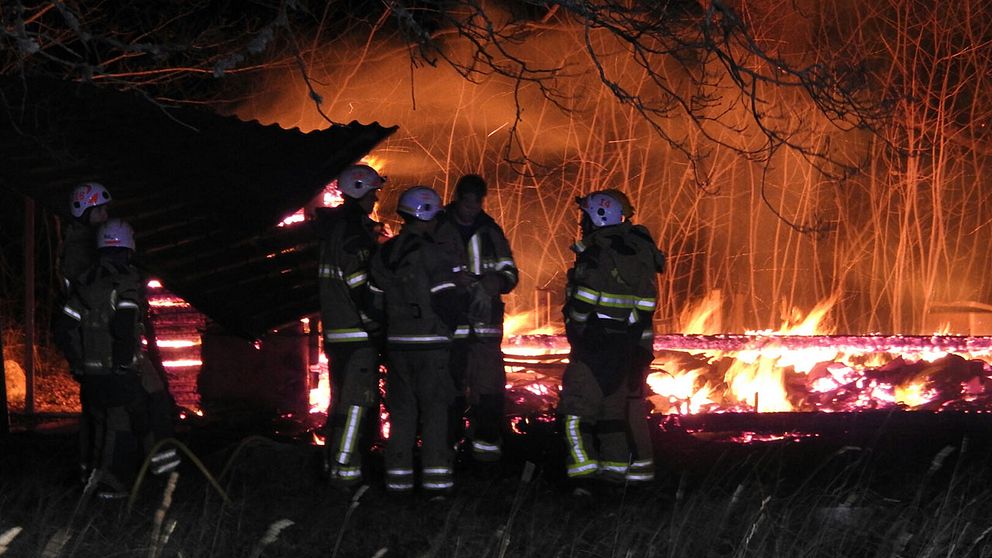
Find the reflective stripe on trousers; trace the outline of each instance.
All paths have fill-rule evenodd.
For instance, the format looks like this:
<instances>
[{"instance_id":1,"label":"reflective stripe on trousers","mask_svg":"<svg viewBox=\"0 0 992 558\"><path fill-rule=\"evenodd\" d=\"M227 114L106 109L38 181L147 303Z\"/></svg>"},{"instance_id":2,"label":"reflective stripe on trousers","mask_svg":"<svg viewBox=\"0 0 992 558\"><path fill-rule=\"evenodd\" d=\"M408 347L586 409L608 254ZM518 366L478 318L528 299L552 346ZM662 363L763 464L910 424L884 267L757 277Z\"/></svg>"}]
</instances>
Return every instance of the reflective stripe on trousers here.
<instances>
[{"instance_id":1,"label":"reflective stripe on trousers","mask_svg":"<svg viewBox=\"0 0 992 558\"><path fill-rule=\"evenodd\" d=\"M341 465L346 465L350 463L350 458L357 444L360 428L365 409L359 406L351 406L348 410L346 422L342 430L341 438L338 440L335 461Z\"/></svg>"},{"instance_id":2,"label":"reflective stripe on trousers","mask_svg":"<svg viewBox=\"0 0 992 558\"><path fill-rule=\"evenodd\" d=\"M655 470L653 460L648 459L646 460L640 460L632 462L629 467L626 475L626 479L631 482L644 482L654 480L655 474Z\"/></svg>"},{"instance_id":3,"label":"reflective stripe on trousers","mask_svg":"<svg viewBox=\"0 0 992 558\"><path fill-rule=\"evenodd\" d=\"M581 477L591 475L598 471L599 465L597 461L590 458L583 442L580 430L580 417L576 415L565 415L565 434L569 449L569 462L567 470L568 477Z\"/></svg>"},{"instance_id":4,"label":"reflective stripe on trousers","mask_svg":"<svg viewBox=\"0 0 992 558\"><path fill-rule=\"evenodd\" d=\"M413 490L414 486L414 473L413 469L402 468L387 468L386 473L386 487L388 491L395 492L403 492Z\"/></svg>"},{"instance_id":5,"label":"reflective stripe on trousers","mask_svg":"<svg viewBox=\"0 0 992 558\"><path fill-rule=\"evenodd\" d=\"M446 490L454 487L453 473L451 467L424 467L422 471L422 485L425 490Z\"/></svg>"}]
</instances>

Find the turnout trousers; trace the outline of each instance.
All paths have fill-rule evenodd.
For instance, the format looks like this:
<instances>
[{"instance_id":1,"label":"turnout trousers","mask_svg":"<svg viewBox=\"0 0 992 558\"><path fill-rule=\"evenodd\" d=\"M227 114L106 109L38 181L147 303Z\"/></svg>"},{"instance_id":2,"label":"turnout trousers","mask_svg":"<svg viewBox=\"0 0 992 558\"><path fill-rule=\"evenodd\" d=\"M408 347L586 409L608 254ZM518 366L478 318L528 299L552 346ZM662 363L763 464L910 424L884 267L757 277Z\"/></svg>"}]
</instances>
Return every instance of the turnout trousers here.
<instances>
[{"instance_id":1,"label":"turnout trousers","mask_svg":"<svg viewBox=\"0 0 992 558\"><path fill-rule=\"evenodd\" d=\"M390 415L390 433L385 452L386 480L387 490L394 492L406 492L414 489L415 477L414 452L419 427L421 441L420 468L421 487L428 491L448 491L454 487L452 468L453 452L448 443L448 411L454 397L454 387L449 369L450 349L404 349L390 348L388 355L388 369L386 385L386 405Z\"/></svg>"},{"instance_id":2,"label":"turnout trousers","mask_svg":"<svg viewBox=\"0 0 992 558\"><path fill-rule=\"evenodd\" d=\"M624 482L630 461L628 441L628 382L634 347L631 335L626 332L615 332L597 327L589 327L573 345L569 363L564 372L558 412L567 447L566 464L568 477L573 479L596 477L611 482Z\"/></svg>"},{"instance_id":3,"label":"turnout trousers","mask_svg":"<svg viewBox=\"0 0 992 558\"><path fill-rule=\"evenodd\" d=\"M376 408L379 401L379 354L372 345L365 344L351 345L328 345L327 353L330 367L331 400L325 432L327 440L325 447L325 467L333 483L344 485L358 484L362 479L362 460L368 441L363 441L363 436L372 420L369 416L377 417Z\"/></svg>"},{"instance_id":4,"label":"turnout trousers","mask_svg":"<svg viewBox=\"0 0 992 558\"><path fill-rule=\"evenodd\" d=\"M472 455L476 461L491 462L500 460L502 443L501 437L502 421L504 416L506 376L500 338L481 338L472 333L469 337L455 340L452 346L452 370L457 394L452 411L452 434L454 438L460 437L465 417L469 421L465 435L471 441Z\"/></svg>"},{"instance_id":5,"label":"turnout trousers","mask_svg":"<svg viewBox=\"0 0 992 558\"><path fill-rule=\"evenodd\" d=\"M632 368L629 378L627 406L627 422L629 437L632 448L632 459L627 475L627 481L632 483L652 481L655 476L654 453L649 418L651 407L646 398L648 391L646 379L653 357L653 335L647 332L641 338L634 349L632 361Z\"/></svg>"}]
</instances>

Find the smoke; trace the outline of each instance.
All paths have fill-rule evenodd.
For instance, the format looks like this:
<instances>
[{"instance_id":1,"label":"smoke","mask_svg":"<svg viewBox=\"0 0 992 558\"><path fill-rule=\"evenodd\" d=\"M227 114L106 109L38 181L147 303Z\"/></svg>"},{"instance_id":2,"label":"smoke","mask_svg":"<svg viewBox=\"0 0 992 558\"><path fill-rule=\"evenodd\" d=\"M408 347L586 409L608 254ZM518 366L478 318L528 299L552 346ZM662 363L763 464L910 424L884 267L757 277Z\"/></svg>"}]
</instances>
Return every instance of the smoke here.
<instances>
[{"instance_id":1,"label":"smoke","mask_svg":"<svg viewBox=\"0 0 992 558\"><path fill-rule=\"evenodd\" d=\"M413 183L434 186L447 200L459 175L478 172L491 181L487 209L506 228L522 271L522 284L509 299L511 312L534 308L538 288L551 290L558 305L578 216L574 195L612 186L628 192L636 208L635 221L647 225L670 258L670 272L661 280L661 328L676 329L682 309L718 290L722 292L724 325L730 331L776 327L781 316L797 308L809 309L839 292L832 319L843 331L920 331L932 301L989 296L992 286L979 271L986 260L973 246L992 239L988 200L963 185L981 176L984 159L951 168L947 153L917 153L916 163L890 148L907 141L904 122L894 123L891 137L852 122L850 115L828 118L805 87L757 86L750 96L738 87L723 61L703 52L677 57L638 52L603 30L586 30L575 20L564 16L546 24L525 26L497 64L506 71L460 75L451 64L429 52L426 59L385 31L332 40L303 56L304 68L284 66L253 81L245 102L235 111L243 118L308 130L329 126L321 112L335 122L374 122L401 128L372 154L391 181L381 200L380 215L390 218L399 191ZM835 67L844 56L856 70L859 46L873 49L863 57L874 68L899 68L906 53L880 52L887 32L884 5L858 14L879 24L854 38L844 31L853 17L813 2L786 9L779 2L751 3L740 15L769 59L740 55L737 61L744 70L767 70L776 58L811 67ZM441 38L448 59L464 69L477 51L459 35L450 31ZM849 81L840 80L830 94L861 95L873 92L855 78L883 80L882 74L851 72ZM514 80L512 70L522 62L547 78L540 82ZM513 14L488 7L495 26L514 23ZM924 126L938 115L918 114L913 127ZM780 148L769 143L768 128L778 135ZM930 148L930 137L913 145Z\"/></svg>"}]
</instances>

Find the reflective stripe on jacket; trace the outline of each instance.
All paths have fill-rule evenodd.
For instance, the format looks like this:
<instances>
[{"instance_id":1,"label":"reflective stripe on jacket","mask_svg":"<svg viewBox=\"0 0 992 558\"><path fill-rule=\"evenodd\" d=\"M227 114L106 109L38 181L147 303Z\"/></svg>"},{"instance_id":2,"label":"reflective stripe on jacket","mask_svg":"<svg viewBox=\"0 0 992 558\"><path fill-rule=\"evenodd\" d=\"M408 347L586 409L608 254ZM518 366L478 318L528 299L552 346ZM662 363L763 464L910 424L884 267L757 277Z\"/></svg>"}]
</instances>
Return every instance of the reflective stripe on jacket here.
<instances>
[{"instance_id":1,"label":"reflective stripe on jacket","mask_svg":"<svg viewBox=\"0 0 992 558\"><path fill-rule=\"evenodd\" d=\"M355 343L367 343L371 340L369 332L379 327L368 317L371 299L368 289L368 264L370 256L376 247L375 223L354 202L347 202L338 208L318 210L315 225L321 240L318 268L318 285L324 341L328 344Z\"/></svg>"},{"instance_id":2,"label":"reflective stripe on jacket","mask_svg":"<svg viewBox=\"0 0 992 558\"><path fill-rule=\"evenodd\" d=\"M515 263L509 243L501 227L485 212L480 213L472 226L469 238L465 240L458 225L454 221L452 206L448 206L439 219L437 234L438 240L446 249L458 255L458 262L454 269L455 272L465 272L477 278L481 278L488 274L494 274L499 277L500 293L493 294L490 306L491 310L489 318L481 321L460 324L456 331L456 337L467 337L471 332L480 338L502 339L504 312L501 295L511 292L516 286L519 280L519 271Z\"/></svg>"},{"instance_id":3,"label":"reflective stripe on jacket","mask_svg":"<svg viewBox=\"0 0 992 558\"><path fill-rule=\"evenodd\" d=\"M577 253L576 262L569 275L565 313L566 320L583 323L595 318L620 329L635 325L650 330L652 317L657 305L657 288L656 275L664 270L664 255L658 250L646 229L626 223L597 229L588 234L571 248Z\"/></svg>"},{"instance_id":4,"label":"reflective stripe on jacket","mask_svg":"<svg viewBox=\"0 0 992 558\"><path fill-rule=\"evenodd\" d=\"M67 328L65 354L75 372L87 375L111 374L121 367L134 367L140 359L141 318L146 310L142 278L135 267L102 260L78 278L63 309L63 317Z\"/></svg>"},{"instance_id":5,"label":"reflective stripe on jacket","mask_svg":"<svg viewBox=\"0 0 992 558\"><path fill-rule=\"evenodd\" d=\"M452 258L443 251L430 235L410 233L405 227L402 232L382 246L373 256L370 266L371 288L386 317L386 340L390 346L408 349L426 349L446 346L450 343L459 311L458 290L455 285Z\"/></svg>"}]
</instances>

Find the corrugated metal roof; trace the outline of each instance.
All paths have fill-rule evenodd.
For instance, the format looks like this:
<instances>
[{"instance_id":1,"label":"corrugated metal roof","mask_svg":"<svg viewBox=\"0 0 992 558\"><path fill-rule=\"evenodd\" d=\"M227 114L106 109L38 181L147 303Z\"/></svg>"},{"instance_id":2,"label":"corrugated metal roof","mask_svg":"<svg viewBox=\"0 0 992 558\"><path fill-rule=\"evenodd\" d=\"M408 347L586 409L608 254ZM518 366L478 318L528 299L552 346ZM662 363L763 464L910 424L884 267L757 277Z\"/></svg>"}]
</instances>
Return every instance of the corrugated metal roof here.
<instances>
[{"instance_id":1,"label":"corrugated metal roof","mask_svg":"<svg viewBox=\"0 0 992 558\"><path fill-rule=\"evenodd\" d=\"M227 330L251 338L317 311L316 280L316 240L307 226L279 227L278 222L312 200L347 165L359 159L397 129L376 123L340 125L309 133L240 120L197 109L163 106L139 95L72 83L42 80L0 81L0 154L0 182L35 199L57 213L67 214L68 194L79 181L101 181L114 195L112 214L129 220L136 230L138 264Z\"/></svg>"}]
</instances>

